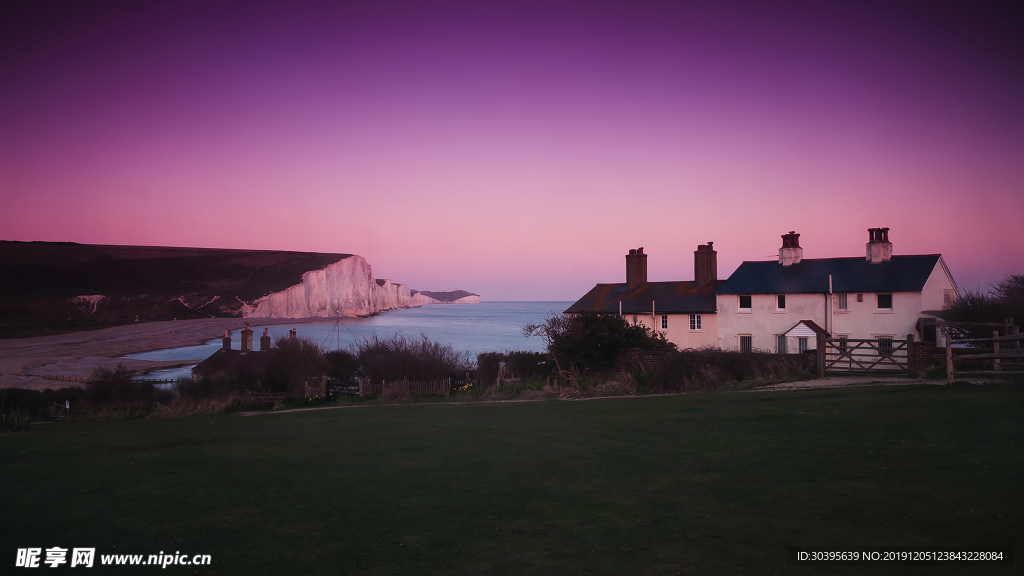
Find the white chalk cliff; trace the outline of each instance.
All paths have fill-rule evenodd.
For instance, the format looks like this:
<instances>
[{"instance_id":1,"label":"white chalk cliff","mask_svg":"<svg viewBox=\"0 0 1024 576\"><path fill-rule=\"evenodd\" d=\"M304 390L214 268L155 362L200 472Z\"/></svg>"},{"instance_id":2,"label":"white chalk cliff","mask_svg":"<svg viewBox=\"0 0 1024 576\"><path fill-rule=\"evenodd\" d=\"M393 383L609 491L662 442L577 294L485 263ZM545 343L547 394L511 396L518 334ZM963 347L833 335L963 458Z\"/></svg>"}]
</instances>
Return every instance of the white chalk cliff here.
<instances>
[{"instance_id":1,"label":"white chalk cliff","mask_svg":"<svg viewBox=\"0 0 1024 576\"><path fill-rule=\"evenodd\" d=\"M414 295L407 285L394 283L390 280L373 278L370 265L360 256L352 255L322 269L306 272L302 277L302 283L294 285L282 291L269 294L244 307L242 313L244 317L259 318L276 318L345 317L364 316L383 311L420 306L438 301L418 293Z\"/></svg>"}]
</instances>

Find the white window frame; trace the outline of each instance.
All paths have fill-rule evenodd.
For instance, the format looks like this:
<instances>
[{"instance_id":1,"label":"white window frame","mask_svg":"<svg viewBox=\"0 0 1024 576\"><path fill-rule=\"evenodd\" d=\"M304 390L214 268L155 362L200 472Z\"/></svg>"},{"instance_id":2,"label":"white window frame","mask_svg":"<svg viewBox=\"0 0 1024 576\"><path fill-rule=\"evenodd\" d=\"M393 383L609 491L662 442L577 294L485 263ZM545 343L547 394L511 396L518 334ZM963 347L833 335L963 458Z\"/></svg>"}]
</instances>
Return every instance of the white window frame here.
<instances>
[{"instance_id":1,"label":"white window frame","mask_svg":"<svg viewBox=\"0 0 1024 576\"><path fill-rule=\"evenodd\" d=\"M787 338L786 334L776 334L776 352L779 354L788 354L788 347Z\"/></svg>"},{"instance_id":2,"label":"white window frame","mask_svg":"<svg viewBox=\"0 0 1024 576\"><path fill-rule=\"evenodd\" d=\"M738 350L741 352L753 352L753 336L750 334L737 334L738 342ZM748 350L743 350L743 339L745 338L749 339L750 345Z\"/></svg>"},{"instance_id":3,"label":"white window frame","mask_svg":"<svg viewBox=\"0 0 1024 576\"><path fill-rule=\"evenodd\" d=\"M876 334L872 336L878 341L879 355L881 357L892 357L893 355L895 340L895 335L885 334ZM883 349L882 340L889 340L889 347L888 354L884 354Z\"/></svg>"},{"instance_id":4,"label":"white window frame","mask_svg":"<svg viewBox=\"0 0 1024 576\"><path fill-rule=\"evenodd\" d=\"M849 312L848 301L848 293L838 293L838 297L837 302L838 312L843 313Z\"/></svg>"},{"instance_id":5,"label":"white window frame","mask_svg":"<svg viewBox=\"0 0 1024 576\"><path fill-rule=\"evenodd\" d=\"M798 353L802 353L806 352L809 348L808 347L809 341L809 337L798 337Z\"/></svg>"},{"instance_id":6,"label":"white window frame","mask_svg":"<svg viewBox=\"0 0 1024 576\"><path fill-rule=\"evenodd\" d=\"M702 319L701 314L689 314L689 331L693 332L697 332L702 331Z\"/></svg>"},{"instance_id":7,"label":"white window frame","mask_svg":"<svg viewBox=\"0 0 1024 576\"><path fill-rule=\"evenodd\" d=\"M661 317L661 328L664 332L668 330L668 315L666 314L662 314Z\"/></svg>"},{"instance_id":8,"label":"white window frame","mask_svg":"<svg viewBox=\"0 0 1024 576\"><path fill-rule=\"evenodd\" d=\"M738 313L753 313L753 294L745 294L743 295L737 295L737 309ZM749 308L742 308L742 298L746 297L750 298L750 304L751 304Z\"/></svg>"},{"instance_id":9,"label":"white window frame","mask_svg":"<svg viewBox=\"0 0 1024 576\"><path fill-rule=\"evenodd\" d=\"M876 308L875 313L882 314L889 314L894 313L894 293L876 293ZM887 308L881 308L878 301L881 296L887 294L888 294L890 298L891 307Z\"/></svg>"},{"instance_id":10,"label":"white window frame","mask_svg":"<svg viewBox=\"0 0 1024 576\"><path fill-rule=\"evenodd\" d=\"M786 304L786 294L776 294L775 297L776 303L776 307L775 312L778 313L783 314L787 311L785 306ZM782 300L784 305L781 307L778 306L780 297Z\"/></svg>"}]
</instances>

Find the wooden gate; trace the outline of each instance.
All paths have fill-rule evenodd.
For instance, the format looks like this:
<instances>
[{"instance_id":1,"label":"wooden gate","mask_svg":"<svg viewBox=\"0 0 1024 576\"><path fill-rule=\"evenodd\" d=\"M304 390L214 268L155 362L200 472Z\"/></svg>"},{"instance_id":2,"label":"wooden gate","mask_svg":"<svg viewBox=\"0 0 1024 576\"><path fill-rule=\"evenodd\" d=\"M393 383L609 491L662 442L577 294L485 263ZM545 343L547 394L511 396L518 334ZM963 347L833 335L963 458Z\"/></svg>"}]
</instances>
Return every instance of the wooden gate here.
<instances>
[{"instance_id":1,"label":"wooden gate","mask_svg":"<svg viewBox=\"0 0 1024 576\"><path fill-rule=\"evenodd\" d=\"M906 374L912 371L912 342L909 338L905 340L888 338L870 339L824 338L818 338L819 373L854 372L901 374Z\"/></svg>"}]
</instances>

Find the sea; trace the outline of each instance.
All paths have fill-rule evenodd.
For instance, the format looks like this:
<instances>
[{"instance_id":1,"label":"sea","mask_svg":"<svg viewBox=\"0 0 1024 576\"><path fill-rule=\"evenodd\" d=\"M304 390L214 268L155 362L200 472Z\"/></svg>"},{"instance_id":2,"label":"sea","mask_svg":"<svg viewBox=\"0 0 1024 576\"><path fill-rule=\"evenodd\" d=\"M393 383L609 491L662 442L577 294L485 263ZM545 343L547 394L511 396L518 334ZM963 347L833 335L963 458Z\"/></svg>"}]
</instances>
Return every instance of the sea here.
<instances>
[{"instance_id":1,"label":"sea","mask_svg":"<svg viewBox=\"0 0 1024 576\"><path fill-rule=\"evenodd\" d=\"M515 350L544 351L544 343L539 336L525 336L522 329L528 324L542 323L548 316L562 312L571 305L572 301L486 301L478 304L435 304L414 308L388 311L366 318L346 318L288 324L261 325L258 319L251 319L254 347L258 350L260 337L266 327L272 339L288 335L290 329L295 328L299 336L311 338L328 350L341 349L347 350L361 339L399 335L416 338L422 335L440 343L450 345L457 351L467 352L473 356L481 352ZM129 355L125 358L152 360L178 360L191 363L181 367L151 372L143 377L154 379L173 379L190 376L192 367L212 354L222 346L221 338L215 338L203 344L164 349ZM241 329L231 333L233 347L239 348Z\"/></svg>"}]
</instances>

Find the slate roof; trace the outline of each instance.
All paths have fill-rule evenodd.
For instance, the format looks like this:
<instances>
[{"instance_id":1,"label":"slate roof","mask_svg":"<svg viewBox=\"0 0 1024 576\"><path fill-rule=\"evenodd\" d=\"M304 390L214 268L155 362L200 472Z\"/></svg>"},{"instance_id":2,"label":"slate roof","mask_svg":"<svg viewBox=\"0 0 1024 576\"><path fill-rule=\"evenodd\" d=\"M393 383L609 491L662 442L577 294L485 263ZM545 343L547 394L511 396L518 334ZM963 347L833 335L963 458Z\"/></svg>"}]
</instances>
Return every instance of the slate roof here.
<instances>
[{"instance_id":1,"label":"slate roof","mask_svg":"<svg viewBox=\"0 0 1024 576\"><path fill-rule=\"evenodd\" d=\"M698 287L694 281L675 281L673 282L649 282L631 289L625 283L615 284L598 284L579 300L567 309L564 313L573 313L587 311L619 314L619 301L622 301L622 314L651 314L653 299L655 313L660 314L685 313L715 313L717 309L716 305L715 290L722 284L720 282Z\"/></svg>"},{"instance_id":2,"label":"slate roof","mask_svg":"<svg viewBox=\"0 0 1024 576\"><path fill-rule=\"evenodd\" d=\"M240 374L258 374L266 370L271 360L271 354L267 352L256 352L252 351L244 354L238 349L226 350L222 348L215 352L192 369L193 376L215 376L236 377Z\"/></svg>"},{"instance_id":3,"label":"slate roof","mask_svg":"<svg viewBox=\"0 0 1024 576\"><path fill-rule=\"evenodd\" d=\"M832 292L886 292L921 291L941 257L937 254L892 256L891 260L874 264L861 257L813 259L805 259L798 263L788 266L782 266L776 261L743 262L716 292L722 294L827 293L829 288L829 275L832 275Z\"/></svg>"},{"instance_id":4,"label":"slate roof","mask_svg":"<svg viewBox=\"0 0 1024 576\"><path fill-rule=\"evenodd\" d=\"M792 327L784 332L782 334L789 334L793 330L802 324L806 326L810 329L817 334L822 334L826 336L826 337L830 337L830 334L814 322L811 320L801 320Z\"/></svg>"}]
</instances>

